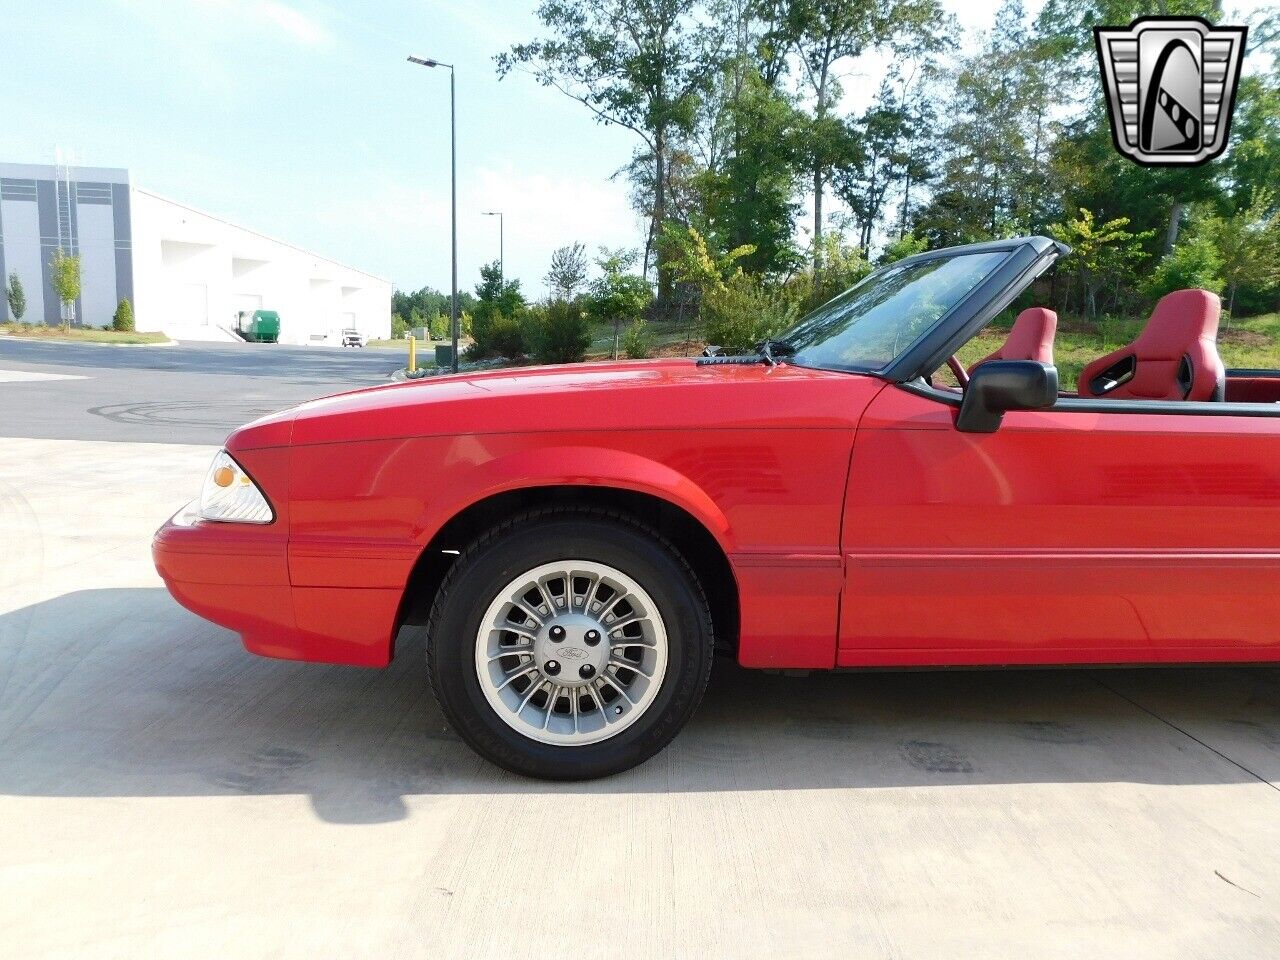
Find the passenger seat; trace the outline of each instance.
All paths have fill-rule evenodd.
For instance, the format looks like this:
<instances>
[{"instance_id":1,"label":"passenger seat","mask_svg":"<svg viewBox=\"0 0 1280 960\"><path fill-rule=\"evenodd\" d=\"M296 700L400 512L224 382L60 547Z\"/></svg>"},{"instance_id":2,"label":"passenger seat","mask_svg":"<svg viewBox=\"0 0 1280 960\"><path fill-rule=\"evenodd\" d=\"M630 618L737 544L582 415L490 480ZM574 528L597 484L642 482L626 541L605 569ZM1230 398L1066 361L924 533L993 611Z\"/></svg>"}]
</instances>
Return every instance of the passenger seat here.
<instances>
[{"instance_id":1,"label":"passenger seat","mask_svg":"<svg viewBox=\"0 0 1280 960\"><path fill-rule=\"evenodd\" d=\"M1219 401L1225 397L1226 371L1215 345L1221 310L1219 296L1202 289L1173 291L1158 302L1145 328L1133 343L1098 359L1086 366L1080 376L1078 392L1080 397L1131 400Z\"/></svg>"}]
</instances>

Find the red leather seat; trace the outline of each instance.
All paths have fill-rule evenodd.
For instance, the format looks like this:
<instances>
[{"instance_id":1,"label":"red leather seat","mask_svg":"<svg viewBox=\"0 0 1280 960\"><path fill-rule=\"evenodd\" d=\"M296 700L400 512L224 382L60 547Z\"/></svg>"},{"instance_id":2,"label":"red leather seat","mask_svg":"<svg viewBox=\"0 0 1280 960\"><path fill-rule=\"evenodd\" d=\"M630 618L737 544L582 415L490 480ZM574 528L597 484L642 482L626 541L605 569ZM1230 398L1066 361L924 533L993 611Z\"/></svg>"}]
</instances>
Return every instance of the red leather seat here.
<instances>
[{"instance_id":1,"label":"red leather seat","mask_svg":"<svg viewBox=\"0 0 1280 960\"><path fill-rule=\"evenodd\" d=\"M1058 318L1054 311L1037 307L1024 310L1018 315L1012 328L1004 343L999 349L971 366L970 372L985 363L996 360L1032 360L1053 365L1053 348Z\"/></svg>"},{"instance_id":2,"label":"red leather seat","mask_svg":"<svg viewBox=\"0 0 1280 960\"><path fill-rule=\"evenodd\" d=\"M1086 366L1079 379L1079 395L1086 398L1207 401L1223 399L1225 390L1225 368L1215 346L1221 310L1218 296L1201 288L1171 292L1159 301L1142 333L1133 343L1098 359Z\"/></svg>"}]
</instances>

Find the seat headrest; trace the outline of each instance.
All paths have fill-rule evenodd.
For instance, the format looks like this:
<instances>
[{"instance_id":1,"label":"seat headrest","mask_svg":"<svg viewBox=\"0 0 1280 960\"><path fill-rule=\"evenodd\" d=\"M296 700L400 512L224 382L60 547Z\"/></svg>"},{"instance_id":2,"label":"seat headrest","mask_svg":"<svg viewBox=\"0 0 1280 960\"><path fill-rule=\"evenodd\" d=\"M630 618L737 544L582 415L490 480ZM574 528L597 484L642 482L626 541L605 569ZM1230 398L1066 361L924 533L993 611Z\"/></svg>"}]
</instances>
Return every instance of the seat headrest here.
<instances>
[{"instance_id":1,"label":"seat headrest","mask_svg":"<svg viewBox=\"0 0 1280 960\"><path fill-rule=\"evenodd\" d=\"M1058 318L1054 311L1039 307L1033 307L1022 311L1017 317L1005 342L994 352L972 365L971 370L993 360L1033 360L1044 363L1053 364L1053 349Z\"/></svg>"},{"instance_id":2,"label":"seat headrest","mask_svg":"<svg viewBox=\"0 0 1280 960\"><path fill-rule=\"evenodd\" d=\"M1016 319L1013 327L1001 351L1005 359L1038 359L1048 353L1048 362L1052 362L1052 350L1058 319L1054 311L1039 306L1023 310Z\"/></svg>"},{"instance_id":3,"label":"seat headrest","mask_svg":"<svg viewBox=\"0 0 1280 960\"><path fill-rule=\"evenodd\" d=\"M1210 343L1216 342L1221 312L1220 298L1212 292L1201 289L1186 289L1172 292L1161 298L1142 332L1132 345L1135 352L1152 359L1180 359L1197 340L1206 340Z\"/></svg>"}]
</instances>

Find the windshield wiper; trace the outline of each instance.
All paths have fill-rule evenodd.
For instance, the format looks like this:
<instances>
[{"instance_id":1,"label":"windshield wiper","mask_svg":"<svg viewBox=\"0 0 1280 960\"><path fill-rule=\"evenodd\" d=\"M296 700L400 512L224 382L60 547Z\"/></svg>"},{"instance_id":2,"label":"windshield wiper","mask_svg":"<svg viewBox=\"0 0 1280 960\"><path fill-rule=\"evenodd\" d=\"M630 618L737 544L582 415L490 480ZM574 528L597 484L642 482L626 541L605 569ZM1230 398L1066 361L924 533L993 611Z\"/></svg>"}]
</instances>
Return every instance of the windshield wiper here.
<instances>
[{"instance_id":1,"label":"windshield wiper","mask_svg":"<svg viewBox=\"0 0 1280 960\"><path fill-rule=\"evenodd\" d=\"M783 340L769 338L756 345L755 354L735 355L724 355L719 347L708 346L701 357L696 360L696 365L751 365L765 363L775 367L779 362L779 358L795 355L796 348Z\"/></svg>"},{"instance_id":2,"label":"windshield wiper","mask_svg":"<svg viewBox=\"0 0 1280 960\"><path fill-rule=\"evenodd\" d=\"M796 351L795 347L784 340L769 338L757 345L756 349L761 358L771 366L777 365L780 358L794 355Z\"/></svg>"}]
</instances>

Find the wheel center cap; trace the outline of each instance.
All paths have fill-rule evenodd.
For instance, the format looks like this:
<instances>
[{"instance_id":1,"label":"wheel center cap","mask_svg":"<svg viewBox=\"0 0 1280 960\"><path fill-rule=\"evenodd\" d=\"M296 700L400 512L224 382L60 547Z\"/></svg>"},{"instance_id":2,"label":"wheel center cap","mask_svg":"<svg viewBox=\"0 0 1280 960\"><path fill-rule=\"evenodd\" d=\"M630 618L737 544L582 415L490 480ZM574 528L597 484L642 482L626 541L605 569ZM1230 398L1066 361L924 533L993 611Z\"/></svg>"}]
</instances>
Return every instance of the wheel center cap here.
<instances>
[{"instance_id":1,"label":"wheel center cap","mask_svg":"<svg viewBox=\"0 0 1280 960\"><path fill-rule=\"evenodd\" d=\"M557 616L543 624L534 642L534 657L540 671L553 682L566 687L586 686L600 676L609 660L609 645L605 630L597 620L583 614L565 613Z\"/></svg>"}]
</instances>

